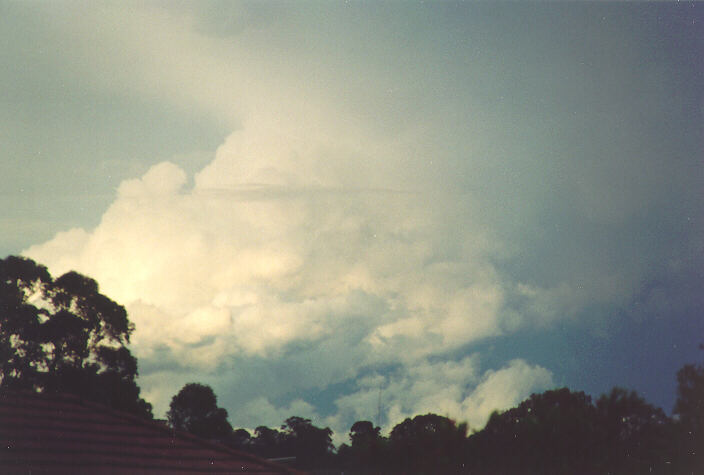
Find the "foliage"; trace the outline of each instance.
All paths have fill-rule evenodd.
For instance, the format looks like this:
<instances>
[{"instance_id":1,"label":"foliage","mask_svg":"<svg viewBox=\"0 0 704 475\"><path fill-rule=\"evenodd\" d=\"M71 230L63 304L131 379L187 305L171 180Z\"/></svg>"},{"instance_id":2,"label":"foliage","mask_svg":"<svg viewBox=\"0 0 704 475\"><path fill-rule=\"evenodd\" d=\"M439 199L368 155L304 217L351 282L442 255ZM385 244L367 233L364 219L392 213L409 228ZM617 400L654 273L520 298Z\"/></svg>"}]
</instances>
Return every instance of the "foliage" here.
<instances>
[{"instance_id":1,"label":"foliage","mask_svg":"<svg viewBox=\"0 0 704 475\"><path fill-rule=\"evenodd\" d=\"M294 416L287 419L281 427L282 431L282 444L285 452L295 455L299 468L310 468L324 466L333 451L334 447L332 443L332 431L328 428L319 428L314 426L309 419Z\"/></svg>"},{"instance_id":2,"label":"foliage","mask_svg":"<svg viewBox=\"0 0 704 475\"><path fill-rule=\"evenodd\" d=\"M374 426L370 421L356 421L351 427L349 434L350 439L353 447L363 448L372 445L377 441L380 440L380 428Z\"/></svg>"},{"instance_id":3,"label":"foliage","mask_svg":"<svg viewBox=\"0 0 704 475\"><path fill-rule=\"evenodd\" d=\"M258 455L270 458L275 457L290 456L291 454L283 453L283 435L276 429L272 429L265 426L259 426L255 429L254 436L251 442L251 449Z\"/></svg>"},{"instance_id":4,"label":"foliage","mask_svg":"<svg viewBox=\"0 0 704 475\"><path fill-rule=\"evenodd\" d=\"M27 258L11 256L0 261L0 385L4 388L68 392L109 405L115 408L151 417L151 406L139 397L139 389L135 381L137 374L137 362L127 347L133 327L124 308L101 293L96 281L73 271L54 279L45 267Z\"/></svg>"},{"instance_id":5,"label":"foliage","mask_svg":"<svg viewBox=\"0 0 704 475\"><path fill-rule=\"evenodd\" d=\"M304 469L320 468L326 466L332 459L334 448L332 441L332 431L328 428L319 428L313 425L309 419L294 416L286 419L280 430L274 429L264 426L260 426L255 429L254 436L245 444L239 446L258 455L268 458L295 457L295 466ZM243 431L240 428L237 432Z\"/></svg>"},{"instance_id":6,"label":"foliage","mask_svg":"<svg viewBox=\"0 0 704 475\"><path fill-rule=\"evenodd\" d=\"M374 426L370 421L357 421L350 427L349 437L351 442L351 446L343 445L338 452L345 466L358 470L367 469L371 471L381 471L386 465L388 458L386 453L388 449L388 440L380 436L380 428Z\"/></svg>"},{"instance_id":7,"label":"foliage","mask_svg":"<svg viewBox=\"0 0 704 475\"><path fill-rule=\"evenodd\" d=\"M532 395L517 407L501 413L493 413L484 429L472 437L470 446L473 463L483 473L588 473L594 470L594 461L598 458L596 428L596 412L589 397L582 392L574 393L565 388Z\"/></svg>"},{"instance_id":8,"label":"foliage","mask_svg":"<svg viewBox=\"0 0 704 475\"><path fill-rule=\"evenodd\" d=\"M672 460L670 442L672 438L672 428L671 421L662 410L649 404L635 392L614 387L608 395L602 395L596 403L600 444L599 448L604 470L614 470L619 473L643 473L662 472L666 470L668 461Z\"/></svg>"},{"instance_id":9,"label":"foliage","mask_svg":"<svg viewBox=\"0 0 704 475\"><path fill-rule=\"evenodd\" d=\"M251 434L247 430L239 428L241 429L234 430L227 441L227 445L239 450L247 451L251 450L252 438Z\"/></svg>"},{"instance_id":10,"label":"foliage","mask_svg":"<svg viewBox=\"0 0 704 475\"><path fill-rule=\"evenodd\" d=\"M455 473L461 471L464 461L463 452L467 429L467 424L457 424L449 418L433 414L417 415L412 419L408 418L393 428L389 438L389 451L394 461L393 468L398 471L406 473L410 472L421 473Z\"/></svg>"},{"instance_id":11,"label":"foliage","mask_svg":"<svg viewBox=\"0 0 704 475\"><path fill-rule=\"evenodd\" d=\"M226 410L217 406L217 398L210 386L194 383L187 384L172 398L167 416L169 423L173 428L186 431L203 438L225 441L231 436L232 428L227 420L228 415Z\"/></svg>"},{"instance_id":12,"label":"foliage","mask_svg":"<svg viewBox=\"0 0 704 475\"><path fill-rule=\"evenodd\" d=\"M493 413L484 429L468 439L472 467L476 473L520 473L524 474L603 473L635 474L642 473L669 473L672 456L672 426L670 420L661 409L653 407L634 392L615 387L608 395L602 395L594 406L590 397L581 392L572 392L565 388L532 395L518 406L501 413Z\"/></svg>"},{"instance_id":13,"label":"foliage","mask_svg":"<svg viewBox=\"0 0 704 475\"><path fill-rule=\"evenodd\" d=\"M704 415L704 365L687 364L680 369L677 374L677 397L673 413L678 417L677 424L677 436L679 452L683 471L690 471L704 467ZM699 348L704 349L704 345Z\"/></svg>"}]
</instances>

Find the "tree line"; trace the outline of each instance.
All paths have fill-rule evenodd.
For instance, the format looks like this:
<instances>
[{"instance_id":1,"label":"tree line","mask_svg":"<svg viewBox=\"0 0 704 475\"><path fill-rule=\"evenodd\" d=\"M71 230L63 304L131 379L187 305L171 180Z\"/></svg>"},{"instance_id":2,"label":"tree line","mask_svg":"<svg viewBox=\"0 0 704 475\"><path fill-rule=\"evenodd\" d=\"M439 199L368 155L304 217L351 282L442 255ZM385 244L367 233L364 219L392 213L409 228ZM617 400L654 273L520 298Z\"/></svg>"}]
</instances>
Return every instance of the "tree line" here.
<instances>
[{"instance_id":1,"label":"tree line","mask_svg":"<svg viewBox=\"0 0 704 475\"><path fill-rule=\"evenodd\" d=\"M217 407L217 399L211 387L190 382L172 399L167 418L172 427L268 458L295 458L295 466L302 469L359 474L411 473L424 474L660 474L697 474L704 468L704 366L687 365L678 372L678 396L673 419L634 392L617 387L593 401L589 395L563 388L533 394L514 408L492 413L485 427L470 434L466 423L459 423L447 417L431 413L408 418L396 425L386 437L371 421L357 421L349 428L349 441L334 449L331 429L315 427L308 418L289 417L279 429L260 426L252 434L244 429L233 429L227 420L227 410Z\"/></svg>"},{"instance_id":2,"label":"tree line","mask_svg":"<svg viewBox=\"0 0 704 475\"><path fill-rule=\"evenodd\" d=\"M677 399L671 417L633 392L618 387L594 400L587 394L563 388L532 395L514 408L492 413L484 429L469 432L468 424L430 413L404 419L385 436L371 421L357 421L349 428L348 441L335 449L330 428L318 428L308 419L292 415L279 428L257 427L251 432L230 425L226 409L217 406L217 397L210 386L189 382L172 398L166 421L171 427L270 459L282 459L301 469L326 473L381 474L385 473L452 474L637 474L644 473L685 474L704 473L704 364L687 364L677 372ZM73 271L54 279L43 265L22 257L11 256L0 260L0 390L24 390L72 393L122 411L153 419L151 405L140 396L137 361L126 346L134 329L124 308L100 292L96 281Z\"/></svg>"}]
</instances>

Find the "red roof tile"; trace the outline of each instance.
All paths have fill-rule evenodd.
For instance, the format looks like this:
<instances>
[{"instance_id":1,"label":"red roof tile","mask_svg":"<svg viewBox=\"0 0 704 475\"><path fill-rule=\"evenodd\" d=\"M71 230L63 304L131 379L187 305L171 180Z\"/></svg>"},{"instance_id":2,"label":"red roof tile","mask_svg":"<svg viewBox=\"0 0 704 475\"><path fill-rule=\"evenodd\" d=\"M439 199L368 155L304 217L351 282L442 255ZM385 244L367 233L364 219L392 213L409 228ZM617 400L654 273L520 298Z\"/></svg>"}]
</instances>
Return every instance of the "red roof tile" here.
<instances>
[{"instance_id":1,"label":"red roof tile","mask_svg":"<svg viewBox=\"0 0 704 475\"><path fill-rule=\"evenodd\" d=\"M273 474L300 473L291 469L266 461L255 456L225 447L167 427L157 422L146 420L68 395L47 395L28 392L0 393L0 473L7 474L135 474L242 473Z\"/></svg>"}]
</instances>

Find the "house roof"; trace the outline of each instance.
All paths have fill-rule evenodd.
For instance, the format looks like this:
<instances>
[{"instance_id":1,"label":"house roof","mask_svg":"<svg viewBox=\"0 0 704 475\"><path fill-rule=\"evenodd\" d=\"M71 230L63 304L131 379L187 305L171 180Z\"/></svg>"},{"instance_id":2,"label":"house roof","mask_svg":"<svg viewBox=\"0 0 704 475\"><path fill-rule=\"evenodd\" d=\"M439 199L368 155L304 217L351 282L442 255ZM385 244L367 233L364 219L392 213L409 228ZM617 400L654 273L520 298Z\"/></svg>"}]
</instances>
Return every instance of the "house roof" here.
<instances>
[{"instance_id":1,"label":"house roof","mask_svg":"<svg viewBox=\"0 0 704 475\"><path fill-rule=\"evenodd\" d=\"M233 473L280 474L299 472L259 458L170 428L159 423L116 411L71 395L43 394L23 391L0 393L0 473L43 474L88 474Z\"/></svg>"}]
</instances>

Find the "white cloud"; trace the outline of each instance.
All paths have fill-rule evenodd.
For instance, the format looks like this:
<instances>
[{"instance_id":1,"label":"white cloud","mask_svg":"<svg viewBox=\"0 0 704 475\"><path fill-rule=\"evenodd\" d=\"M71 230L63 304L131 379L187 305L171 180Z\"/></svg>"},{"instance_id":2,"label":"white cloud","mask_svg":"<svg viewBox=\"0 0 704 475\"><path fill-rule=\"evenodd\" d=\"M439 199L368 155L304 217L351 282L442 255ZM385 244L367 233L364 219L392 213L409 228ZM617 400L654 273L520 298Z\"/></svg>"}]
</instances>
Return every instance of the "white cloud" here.
<instances>
[{"instance_id":1,"label":"white cloud","mask_svg":"<svg viewBox=\"0 0 704 475\"><path fill-rule=\"evenodd\" d=\"M475 354L457 361L419 361L412 365L402 366L388 376L376 374L357 380L357 391L336 399L337 414L327 420L336 430L339 439L343 442L347 431L355 420L368 420L381 424L386 432L408 417L431 412L451 418L459 422L468 422L471 430L481 430L492 411L507 409L516 405L532 393L551 388L553 384L551 372L540 366L529 364L523 360L514 360L498 370L490 370L480 374L479 355ZM381 402L382 421L376 420Z\"/></svg>"},{"instance_id":2,"label":"white cloud","mask_svg":"<svg viewBox=\"0 0 704 475\"><path fill-rule=\"evenodd\" d=\"M137 327L135 351L140 355L150 354L150 347L165 345L189 356L184 360L212 370L225 357L241 355L274 355L293 342L316 342L327 337L339 321L359 319L365 310L356 308L351 296L360 291L383 302L384 311L374 314L370 329L357 343L368 350L367 364L420 357L500 333L503 290L496 273L482 251L484 230L480 226L454 238L445 221L445 202L428 201L427 194L391 191L396 177L382 172L368 174L369 167L399 156L407 150L367 142L364 149L346 140L335 141L312 129L288 122L272 127L265 115L254 114L242 130L235 131L217 151L214 160L196 175L194 187L186 189L187 176L177 165L166 162L153 166L143 177L124 181L118 188L117 196L94 231L75 230L27 250L26 254L48 265L57 274L73 268L99 280L103 291L126 306ZM446 256L448 238L456 250ZM385 149L383 156L370 155ZM208 350L200 347L208 340Z\"/></svg>"},{"instance_id":3,"label":"white cloud","mask_svg":"<svg viewBox=\"0 0 704 475\"><path fill-rule=\"evenodd\" d=\"M31 247L25 254L49 266L55 275L73 268L97 279L103 292L126 306L136 328L132 346L143 367L140 383L159 415L182 384L196 379L229 388L248 380L247 367L254 361L290 361L308 370L262 386L260 395L227 396L237 408L231 415L246 419L246 413L267 416L256 424L279 423L295 409L303 416L316 413L312 406L303 404L275 409L267 397L285 396L287 391L318 389L356 377L361 368L377 367L396 362L416 366L405 398L389 408L389 418L419 410L457 413L461 408L463 386L476 370L472 359L429 367L425 359L502 332L503 287L482 249L487 245L481 228L466 230L461 237L450 236L443 202L429 201L426 194L388 190L395 177L381 174L368 181L365 167L346 161L358 152L343 142L335 145L308 133L290 141L265 122L249 121L247 129L237 131L219 148L213 161L195 176L193 187L187 187L187 175L173 163L157 163L143 177L124 181L96 229L62 232L49 242ZM241 366L224 384L217 381L218 367ZM340 416L328 415L328 424L343 424L345 409L341 401ZM448 239L457 243L449 255L446 248ZM391 157L403 152L389 149ZM165 357L172 366L162 367ZM447 384L455 378L463 384Z\"/></svg>"},{"instance_id":4,"label":"white cloud","mask_svg":"<svg viewBox=\"0 0 704 475\"><path fill-rule=\"evenodd\" d=\"M550 371L537 365L533 366L522 360L512 360L507 366L496 371L488 371L483 375L482 380L470 395L462 401L462 412L467 418L471 429L478 430L484 427L491 413L495 410L504 410L515 406L530 395L550 388L554 385Z\"/></svg>"},{"instance_id":5,"label":"white cloud","mask_svg":"<svg viewBox=\"0 0 704 475\"><path fill-rule=\"evenodd\" d=\"M186 183L186 175L180 168L173 164L168 162L163 162L154 166L140 179L132 179L124 181L118 188L118 196L123 198L148 199L154 199L162 196L175 194Z\"/></svg>"}]
</instances>

